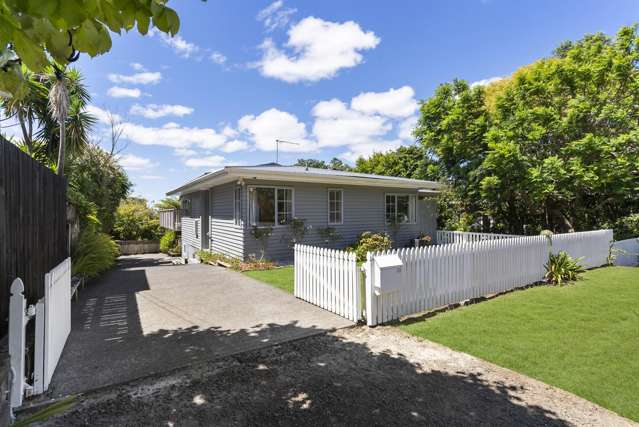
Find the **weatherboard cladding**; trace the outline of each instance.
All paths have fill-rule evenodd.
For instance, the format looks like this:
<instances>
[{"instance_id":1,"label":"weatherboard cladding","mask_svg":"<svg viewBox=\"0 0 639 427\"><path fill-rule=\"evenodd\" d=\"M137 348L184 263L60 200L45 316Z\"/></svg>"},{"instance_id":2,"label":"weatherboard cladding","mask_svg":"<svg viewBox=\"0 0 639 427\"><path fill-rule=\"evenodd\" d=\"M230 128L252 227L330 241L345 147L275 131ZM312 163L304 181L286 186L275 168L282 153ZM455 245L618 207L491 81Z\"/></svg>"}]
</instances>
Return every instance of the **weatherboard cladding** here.
<instances>
[{"instance_id":1,"label":"weatherboard cladding","mask_svg":"<svg viewBox=\"0 0 639 427\"><path fill-rule=\"evenodd\" d=\"M183 195L181 199L186 199L190 200L190 211L186 212L183 212L181 223L182 244L187 248L187 253L191 255L196 251L202 249L202 240L195 235L195 226L196 220L200 220L199 234L200 238L202 235L202 230L203 204L204 192L201 191Z\"/></svg>"},{"instance_id":2,"label":"weatherboard cladding","mask_svg":"<svg viewBox=\"0 0 639 427\"><path fill-rule=\"evenodd\" d=\"M432 200L417 201L416 224L402 224L394 237L391 228L385 224L385 195L389 193L418 195L416 190L403 190L395 188L373 188L358 186L339 186L328 184L297 183L270 181L260 181L246 180L246 186L280 186L294 189L294 217L306 220L305 224L310 228L304 239L304 244L327 246L318 233L318 229L328 227L328 188L338 188L343 190L343 224L331 225L342 238L331 247L342 248L353 244L361 232L368 231L389 233L398 246L406 246L422 232L432 235L436 232L436 204ZM277 260L290 260L293 253L287 238L290 232L287 226L273 228L273 234L268 241L266 252L266 258ZM260 244L251 234L251 228L247 226L245 230L244 243L244 258L252 254L260 256ZM243 218L249 218L245 208ZM248 204L245 194L243 207Z\"/></svg>"},{"instance_id":3,"label":"weatherboard cladding","mask_svg":"<svg viewBox=\"0 0 639 427\"><path fill-rule=\"evenodd\" d=\"M244 258L243 248L244 244L244 234L243 225L236 225L234 215L234 192L236 185L235 183L229 183L212 188L211 192L210 227L210 237L211 249L213 252L222 253L228 256L239 258Z\"/></svg>"}]
</instances>

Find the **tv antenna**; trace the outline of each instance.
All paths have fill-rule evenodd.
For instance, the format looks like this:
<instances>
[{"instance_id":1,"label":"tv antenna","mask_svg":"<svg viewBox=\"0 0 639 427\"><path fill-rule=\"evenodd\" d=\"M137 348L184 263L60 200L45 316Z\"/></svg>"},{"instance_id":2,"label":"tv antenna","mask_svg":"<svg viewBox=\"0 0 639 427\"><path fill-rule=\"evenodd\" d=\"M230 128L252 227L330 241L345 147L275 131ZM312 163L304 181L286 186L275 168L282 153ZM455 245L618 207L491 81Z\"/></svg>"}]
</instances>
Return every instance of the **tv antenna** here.
<instances>
[{"instance_id":1,"label":"tv antenna","mask_svg":"<svg viewBox=\"0 0 639 427\"><path fill-rule=\"evenodd\" d=\"M279 144L281 143L295 145L300 145L299 143L295 142L288 141L284 140L276 139L276 163L280 164L279 163Z\"/></svg>"}]
</instances>

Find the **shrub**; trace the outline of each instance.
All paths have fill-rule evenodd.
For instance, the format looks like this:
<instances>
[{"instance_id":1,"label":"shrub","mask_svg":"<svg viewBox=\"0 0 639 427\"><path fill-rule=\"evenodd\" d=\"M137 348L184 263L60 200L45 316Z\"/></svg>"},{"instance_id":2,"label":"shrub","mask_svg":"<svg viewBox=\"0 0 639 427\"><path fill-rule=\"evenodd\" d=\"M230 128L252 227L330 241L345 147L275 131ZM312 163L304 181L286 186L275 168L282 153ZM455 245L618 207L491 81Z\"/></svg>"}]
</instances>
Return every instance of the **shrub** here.
<instances>
[{"instance_id":1,"label":"shrub","mask_svg":"<svg viewBox=\"0 0 639 427\"><path fill-rule=\"evenodd\" d=\"M261 227L253 226L251 230L251 234L260 244L260 251L261 255L260 260L261 262L264 258L269 239L273 232L273 228L269 226Z\"/></svg>"},{"instance_id":2,"label":"shrub","mask_svg":"<svg viewBox=\"0 0 639 427\"><path fill-rule=\"evenodd\" d=\"M614 236L615 240L622 240L629 239L635 237L639 237L639 214L635 213L621 218L611 224L610 223L604 224L604 228L612 228L614 232Z\"/></svg>"},{"instance_id":3,"label":"shrub","mask_svg":"<svg viewBox=\"0 0 639 427\"><path fill-rule=\"evenodd\" d=\"M117 245L108 234L99 232L92 223L81 232L77 243L74 249L72 257L72 274L77 275L81 275L90 278L95 277L112 266L119 254L119 250Z\"/></svg>"},{"instance_id":4,"label":"shrub","mask_svg":"<svg viewBox=\"0 0 639 427\"><path fill-rule=\"evenodd\" d=\"M121 202L117 210L113 230L113 235L116 239L125 240L154 240L159 239L161 232L159 224L159 220L157 212L148 207L145 199L137 198L129 198Z\"/></svg>"},{"instance_id":5,"label":"shrub","mask_svg":"<svg viewBox=\"0 0 639 427\"><path fill-rule=\"evenodd\" d=\"M367 252L373 252L389 250L392 246L392 242L389 236L385 233L379 233L363 232L359 237L357 243L353 246L349 247L347 250L355 252L358 261L365 261Z\"/></svg>"},{"instance_id":6,"label":"shrub","mask_svg":"<svg viewBox=\"0 0 639 427\"><path fill-rule=\"evenodd\" d=\"M160 240L160 251L164 253L175 252L179 242L178 243L177 233L172 230L167 230Z\"/></svg>"},{"instance_id":7,"label":"shrub","mask_svg":"<svg viewBox=\"0 0 639 427\"><path fill-rule=\"evenodd\" d=\"M585 269L580 264L578 259L574 259L564 251L562 251L557 254L550 254L548 262L545 266L546 272L545 277L549 283L559 285L579 279L580 275Z\"/></svg>"},{"instance_id":8,"label":"shrub","mask_svg":"<svg viewBox=\"0 0 639 427\"><path fill-rule=\"evenodd\" d=\"M324 228L317 228L317 232L321 239L327 244L332 244L337 242L341 239L340 235L334 227L328 226Z\"/></svg>"}]
</instances>

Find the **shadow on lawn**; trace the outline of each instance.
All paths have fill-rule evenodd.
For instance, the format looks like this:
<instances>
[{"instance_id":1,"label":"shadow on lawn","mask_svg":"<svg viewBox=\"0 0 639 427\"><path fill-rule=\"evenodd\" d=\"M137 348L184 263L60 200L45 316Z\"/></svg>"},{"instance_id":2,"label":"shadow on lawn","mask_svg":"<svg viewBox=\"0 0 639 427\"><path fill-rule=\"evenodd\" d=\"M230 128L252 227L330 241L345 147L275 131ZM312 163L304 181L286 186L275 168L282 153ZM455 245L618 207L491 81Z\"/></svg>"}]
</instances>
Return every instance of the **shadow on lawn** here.
<instances>
[{"instance_id":1,"label":"shadow on lawn","mask_svg":"<svg viewBox=\"0 0 639 427\"><path fill-rule=\"evenodd\" d=\"M404 356L373 352L368 346L331 335L319 335L263 349L265 345L308 336L323 331L314 327L300 327L297 322L260 324L248 329L228 330L217 327L201 329L196 326L143 334L134 293L148 288L145 270L118 269L109 272L101 286L88 287L79 304L74 305L74 328L54 378L52 395L61 395L85 389L107 386L158 373L155 378L134 382L108 397L92 401L90 392L85 403L50 421L56 425L146 424L207 425L216 424L231 425L334 425L395 425L418 424L454 425L567 425L557 415L541 407L524 405L513 393L518 388L508 384L489 382L476 373L424 371ZM171 382L170 371L184 373L190 380ZM262 348L215 361L210 361L234 352ZM128 263L136 267L150 261L140 259ZM157 383L172 384L168 387L152 387ZM192 364L190 370L174 370ZM154 391L145 393L145 384Z\"/></svg>"}]
</instances>

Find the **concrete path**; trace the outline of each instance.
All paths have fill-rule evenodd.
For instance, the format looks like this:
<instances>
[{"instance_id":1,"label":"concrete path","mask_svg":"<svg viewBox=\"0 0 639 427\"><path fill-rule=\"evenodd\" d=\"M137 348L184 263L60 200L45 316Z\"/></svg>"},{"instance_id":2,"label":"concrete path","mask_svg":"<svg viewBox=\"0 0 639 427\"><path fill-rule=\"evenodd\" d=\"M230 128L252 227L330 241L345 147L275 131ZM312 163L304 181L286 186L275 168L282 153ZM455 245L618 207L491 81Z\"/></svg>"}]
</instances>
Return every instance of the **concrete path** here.
<instances>
[{"instance_id":1,"label":"concrete path","mask_svg":"<svg viewBox=\"0 0 639 427\"><path fill-rule=\"evenodd\" d=\"M208 265L173 265L162 255L121 256L116 267L98 281L81 290L79 302L72 304L72 330L50 386L51 396L71 394L129 381L144 376L164 372L196 362L260 348L352 325L352 322L300 300L285 292L235 272Z\"/></svg>"}]
</instances>

